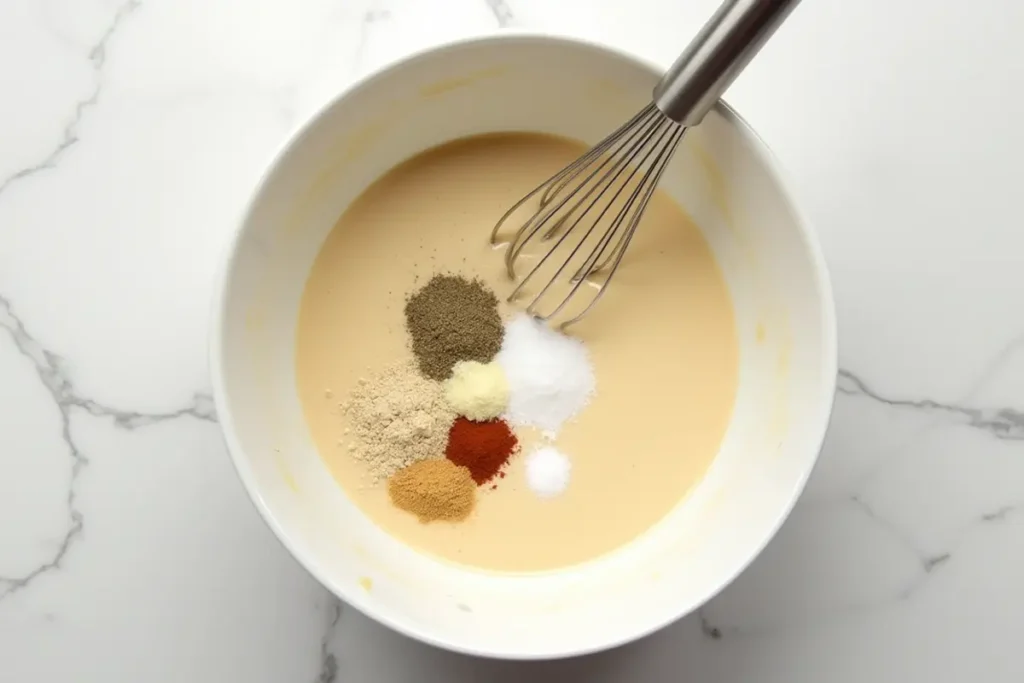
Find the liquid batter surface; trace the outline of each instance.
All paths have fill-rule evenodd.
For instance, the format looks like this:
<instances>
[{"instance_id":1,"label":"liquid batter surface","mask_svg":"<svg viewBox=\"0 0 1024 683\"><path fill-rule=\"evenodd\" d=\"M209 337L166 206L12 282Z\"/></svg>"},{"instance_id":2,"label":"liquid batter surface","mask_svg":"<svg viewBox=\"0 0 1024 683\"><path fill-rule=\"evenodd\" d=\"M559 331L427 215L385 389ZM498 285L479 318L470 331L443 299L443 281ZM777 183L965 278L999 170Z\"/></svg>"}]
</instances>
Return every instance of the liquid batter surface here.
<instances>
[{"instance_id":1,"label":"liquid batter surface","mask_svg":"<svg viewBox=\"0 0 1024 683\"><path fill-rule=\"evenodd\" d=\"M654 196L614 282L597 308L570 331L588 345L598 390L589 406L560 432L556 446L572 459L572 478L563 496L540 500L526 485L523 453L515 457L494 491L482 486L474 514L464 523L423 522L391 505L384 483L369 488L363 464L350 457L344 446L345 420L337 406L360 377L410 355L403 313L405 297L438 271L451 271L482 279L502 298L511 291L500 254L487 244L493 222L512 204L583 151L576 143L535 135L510 134L466 139L434 149L401 165L370 187L344 214L327 239L311 271L302 300L297 333L297 386L311 433L325 463L347 495L379 526L420 550L454 562L504 572L549 570L594 559L631 541L669 513L701 479L716 454L730 418L738 380L738 345L732 308L724 279L704 238L682 210L660 191Z\"/></svg>"}]
</instances>

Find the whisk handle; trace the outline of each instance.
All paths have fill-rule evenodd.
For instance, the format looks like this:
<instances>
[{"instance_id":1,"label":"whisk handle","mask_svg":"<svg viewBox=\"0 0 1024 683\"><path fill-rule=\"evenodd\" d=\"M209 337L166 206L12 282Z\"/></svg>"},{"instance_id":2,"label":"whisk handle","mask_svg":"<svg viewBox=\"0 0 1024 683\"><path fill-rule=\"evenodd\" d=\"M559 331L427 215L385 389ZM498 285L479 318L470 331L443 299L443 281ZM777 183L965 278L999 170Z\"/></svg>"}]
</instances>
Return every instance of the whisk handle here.
<instances>
[{"instance_id":1,"label":"whisk handle","mask_svg":"<svg viewBox=\"0 0 1024 683\"><path fill-rule=\"evenodd\" d=\"M687 126L698 125L736 77L756 54L800 0L725 0L719 8L657 84L654 91L654 104L668 117Z\"/></svg>"}]
</instances>

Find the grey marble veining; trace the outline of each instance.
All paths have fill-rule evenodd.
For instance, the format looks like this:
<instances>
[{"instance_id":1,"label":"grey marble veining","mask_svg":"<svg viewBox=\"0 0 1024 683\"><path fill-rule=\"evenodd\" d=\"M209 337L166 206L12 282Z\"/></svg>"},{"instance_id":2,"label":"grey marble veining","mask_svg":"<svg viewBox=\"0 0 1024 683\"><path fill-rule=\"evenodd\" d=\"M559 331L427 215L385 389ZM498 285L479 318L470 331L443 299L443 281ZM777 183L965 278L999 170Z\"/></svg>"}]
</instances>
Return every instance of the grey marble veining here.
<instances>
[{"instance_id":1,"label":"grey marble veining","mask_svg":"<svg viewBox=\"0 0 1024 683\"><path fill-rule=\"evenodd\" d=\"M64 154L79 141L79 128L83 117L98 101L102 88L102 74L107 58L106 47L121 25L140 5L140 0L130 0L117 9L108 27L97 42L88 49L86 57L94 74L95 85L85 97L76 102L58 143L38 161L20 169L0 181L0 199L12 184L46 170L55 168Z\"/></svg>"},{"instance_id":2,"label":"grey marble veining","mask_svg":"<svg viewBox=\"0 0 1024 683\"><path fill-rule=\"evenodd\" d=\"M927 398L908 399L904 398L888 398L871 389L866 383L848 370L840 370L838 391L849 396L862 396L894 408L914 410L943 415L964 422L973 428L985 431L998 439L1019 440L1024 439L1024 412L1010 406L985 408L955 403L946 403ZM1024 345L1016 340L1011 347L1024 349ZM998 365L992 371L998 371Z\"/></svg>"},{"instance_id":3,"label":"grey marble veining","mask_svg":"<svg viewBox=\"0 0 1024 683\"><path fill-rule=\"evenodd\" d=\"M35 580L46 573L59 570L65 557L81 534L85 524L84 516L76 505L77 494L76 485L81 469L90 463L75 440L70 430L70 416L73 411L83 411L93 417L110 418L117 427L131 430L162 422L186 417L206 421L217 422L212 400L209 395L197 394L190 405L167 413L146 413L109 407L79 394L75 389L65 370L61 357L45 348L35 340L12 310L9 302L0 296L0 328L10 335L19 352L33 364L41 382L49 393L61 415L62 437L72 462L71 475L66 497L68 525L63 537L49 559L20 576L0 576L0 603L15 593L30 587Z\"/></svg>"},{"instance_id":4,"label":"grey marble veining","mask_svg":"<svg viewBox=\"0 0 1024 683\"><path fill-rule=\"evenodd\" d=\"M497 22L499 27L503 28L508 27L513 25L515 21L514 15L508 3L503 0L484 0L487 6L494 16Z\"/></svg>"}]
</instances>

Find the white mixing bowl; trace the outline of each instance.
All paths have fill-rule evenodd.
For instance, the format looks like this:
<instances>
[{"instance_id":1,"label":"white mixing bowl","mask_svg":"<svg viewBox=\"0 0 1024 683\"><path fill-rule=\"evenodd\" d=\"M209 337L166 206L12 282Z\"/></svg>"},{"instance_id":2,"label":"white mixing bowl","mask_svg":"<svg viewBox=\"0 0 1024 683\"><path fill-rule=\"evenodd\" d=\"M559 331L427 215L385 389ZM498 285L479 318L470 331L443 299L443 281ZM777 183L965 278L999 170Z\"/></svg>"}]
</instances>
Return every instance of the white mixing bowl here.
<instances>
[{"instance_id":1,"label":"white mixing bowl","mask_svg":"<svg viewBox=\"0 0 1024 683\"><path fill-rule=\"evenodd\" d=\"M504 658L551 658L603 649L638 638L698 608L736 577L768 542L792 508L816 461L833 403L837 357L834 309L826 268L813 233L795 205L767 148L735 113L721 104L686 139L661 185L690 213L707 237L724 272L734 302L741 350L740 386L732 420L716 460L697 490L645 535L615 553L578 567L539 575L491 575L453 566L418 553L376 527L335 484L315 450L298 400L294 364L297 313L303 287L317 251L341 212L373 181L405 158L450 139L492 131L541 131L594 143L647 103L661 70L614 50L574 40L519 33L468 40L417 54L357 83L325 107L284 146L255 191L233 245L216 293L211 349L216 406L234 464L258 510L292 555L339 598L393 629L430 643L461 652ZM481 241L491 226L481 225Z\"/></svg>"}]
</instances>

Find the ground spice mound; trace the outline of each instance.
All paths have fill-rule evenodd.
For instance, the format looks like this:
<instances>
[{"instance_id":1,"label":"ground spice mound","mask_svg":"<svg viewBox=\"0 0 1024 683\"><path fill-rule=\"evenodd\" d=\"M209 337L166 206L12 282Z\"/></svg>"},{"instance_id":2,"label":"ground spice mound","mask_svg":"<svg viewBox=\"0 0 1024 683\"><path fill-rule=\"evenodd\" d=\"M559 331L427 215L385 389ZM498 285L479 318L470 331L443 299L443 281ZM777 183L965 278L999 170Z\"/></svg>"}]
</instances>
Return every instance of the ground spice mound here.
<instances>
[{"instance_id":1,"label":"ground spice mound","mask_svg":"<svg viewBox=\"0 0 1024 683\"><path fill-rule=\"evenodd\" d=\"M412 463L430 458L438 458L444 451L448 431L455 414L444 398L441 386L420 376L411 363L399 363L387 367L377 374L359 380L341 409L351 422L351 440L349 447L351 455L367 464L370 483L375 483L381 479Z\"/></svg>"},{"instance_id":2,"label":"ground spice mound","mask_svg":"<svg viewBox=\"0 0 1024 683\"><path fill-rule=\"evenodd\" d=\"M509 394L508 381L501 366L494 362L485 364L474 361L459 361L453 368L451 377L444 383L444 394L449 403L458 414L475 421L484 421L496 418L504 412L508 404Z\"/></svg>"},{"instance_id":3,"label":"ground spice mound","mask_svg":"<svg viewBox=\"0 0 1024 683\"><path fill-rule=\"evenodd\" d=\"M447 380L456 362L470 360L486 363L492 360L500 349L504 331L497 307L498 301L494 293L478 280L470 280L458 275L435 275L419 290L407 299L405 307L406 325L412 340L412 349L421 372L427 377L439 381Z\"/></svg>"},{"instance_id":4,"label":"ground spice mound","mask_svg":"<svg viewBox=\"0 0 1024 683\"><path fill-rule=\"evenodd\" d=\"M493 420L485 422L475 422L459 416L450 427L445 456L454 463L468 468L474 481L480 486L494 477L518 448L518 440L507 423L502 420Z\"/></svg>"},{"instance_id":5,"label":"ground spice mound","mask_svg":"<svg viewBox=\"0 0 1024 683\"><path fill-rule=\"evenodd\" d=\"M459 466L444 458L438 458L414 463L396 472L388 481L388 493L394 505L413 514L423 523L434 521L461 521L467 518L474 508L476 486L467 468Z\"/></svg>"}]
</instances>

